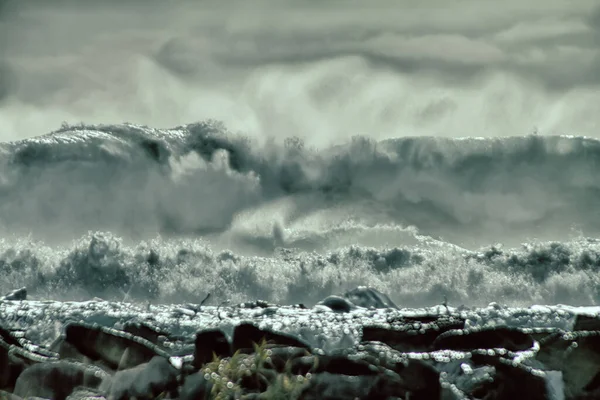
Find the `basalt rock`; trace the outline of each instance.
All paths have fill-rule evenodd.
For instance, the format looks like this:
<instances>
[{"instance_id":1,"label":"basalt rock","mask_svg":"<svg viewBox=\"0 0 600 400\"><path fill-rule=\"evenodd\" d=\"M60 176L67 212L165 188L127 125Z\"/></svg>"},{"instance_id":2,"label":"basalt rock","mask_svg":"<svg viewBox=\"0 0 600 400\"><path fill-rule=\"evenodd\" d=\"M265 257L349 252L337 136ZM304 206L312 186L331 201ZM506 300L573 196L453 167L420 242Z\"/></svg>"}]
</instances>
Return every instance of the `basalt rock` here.
<instances>
[{"instance_id":1,"label":"basalt rock","mask_svg":"<svg viewBox=\"0 0 600 400\"><path fill-rule=\"evenodd\" d=\"M27 299L27 290L24 286L23 288L17 289L9 293L0 299L0 300L13 301L23 301Z\"/></svg>"},{"instance_id":2,"label":"basalt rock","mask_svg":"<svg viewBox=\"0 0 600 400\"><path fill-rule=\"evenodd\" d=\"M33 365L24 370L17 379L14 390L14 394L24 398L33 396L57 400L66 399L74 390L77 387L83 386L92 388L99 387L104 379L110 379L107 374L98 368L71 361L60 360Z\"/></svg>"},{"instance_id":3,"label":"basalt rock","mask_svg":"<svg viewBox=\"0 0 600 400\"><path fill-rule=\"evenodd\" d=\"M168 360L162 357L156 356L147 363L141 364L135 367L117 372L107 383L103 390L107 393L110 399L119 400L135 399L142 400L148 400L153 399L162 393L169 393L173 396L177 395L176 390L178 386L178 371L170 364Z\"/></svg>"},{"instance_id":4,"label":"basalt rock","mask_svg":"<svg viewBox=\"0 0 600 400\"><path fill-rule=\"evenodd\" d=\"M500 348L512 351L521 351L533 348L534 342L531 336L519 330L506 327L497 327L486 329L465 329L451 330L441 333L435 340L432 347L436 350L444 349L457 350L487 349Z\"/></svg>"},{"instance_id":5,"label":"basalt rock","mask_svg":"<svg viewBox=\"0 0 600 400\"><path fill-rule=\"evenodd\" d=\"M216 356L221 358L230 356L232 353L230 344L225 334L220 329L210 329L201 331L196 334L193 366L198 369L208 362L212 361L213 357Z\"/></svg>"},{"instance_id":6,"label":"basalt rock","mask_svg":"<svg viewBox=\"0 0 600 400\"><path fill-rule=\"evenodd\" d=\"M319 302L318 305L325 306L335 312L350 312L357 307L349 300L343 297L335 295L331 295Z\"/></svg>"},{"instance_id":7,"label":"basalt rock","mask_svg":"<svg viewBox=\"0 0 600 400\"><path fill-rule=\"evenodd\" d=\"M137 365L148 362L155 356L160 356L168 358L168 354L147 340L128 333L94 324L70 323L64 328L64 336L57 341L54 349L62 359L72 358L81 361L86 361L86 358L106 366L114 371L131 368Z\"/></svg>"},{"instance_id":8,"label":"basalt rock","mask_svg":"<svg viewBox=\"0 0 600 400\"><path fill-rule=\"evenodd\" d=\"M563 378L565 395L567 399L584 398L592 396L599 391L600 385L600 331L578 331L557 333L540 342L540 350L535 359L542 362L546 368L561 371Z\"/></svg>"},{"instance_id":9,"label":"basalt rock","mask_svg":"<svg viewBox=\"0 0 600 400\"><path fill-rule=\"evenodd\" d=\"M0 389L9 389L14 387L18 378L25 369L30 366L35 364L52 360L54 357L34 353L23 347L19 340L12 335L7 329L0 328Z\"/></svg>"},{"instance_id":10,"label":"basalt rock","mask_svg":"<svg viewBox=\"0 0 600 400\"><path fill-rule=\"evenodd\" d=\"M451 330L464 328L464 321L460 319L452 317L441 317L432 320L426 317L423 321L414 318L410 319L396 320L392 324L385 326L367 326L363 327L361 341L365 342L374 341L382 342L399 351L405 352L416 351L427 351L431 349L434 341L439 335Z\"/></svg>"},{"instance_id":11,"label":"basalt rock","mask_svg":"<svg viewBox=\"0 0 600 400\"><path fill-rule=\"evenodd\" d=\"M470 394L476 398L481 398L499 400L513 400L519 398L535 400L547 400L549 395L544 372L504 358L493 355L473 355L472 360L475 365L485 365L493 367L492 380L481 386L475 391Z\"/></svg>"},{"instance_id":12,"label":"basalt rock","mask_svg":"<svg viewBox=\"0 0 600 400\"><path fill-rule=\"evenodd\" d=\"M386 294L382 293L375 289L361 286L344 293L343 297L356 306L367 308L392 308L396 309L398 308L390 298Z\"/></svg>"},{"instance_id":13,"label":"basalt rock","mask_svg":"<svg viewBox=\"0 0 600 400\"><path fill-rule=\"evenodd\" d=\"M274 344L297 347L303 348L310 350L311 346L303 340L294 336L265 329L261 329L254 325L249 323L243 323L235 327L233 335L232 346L232 351L247 349L252 349L255 344L259 344L264 341L268 344Z\"/></svg>"},{"instance_id":14,"label":"basalt rock","mask_svg":"<svg viewBox=\"0 0 600 400\"><path fill-rule=\"evenodd\" d=\"M180 390L179 399L182 400L208 400L212 398L211 393L213 385L212 381L205 378L204 373L200 372L197 372L186 377L183 385Z\"/></svg>"}]
</instances>

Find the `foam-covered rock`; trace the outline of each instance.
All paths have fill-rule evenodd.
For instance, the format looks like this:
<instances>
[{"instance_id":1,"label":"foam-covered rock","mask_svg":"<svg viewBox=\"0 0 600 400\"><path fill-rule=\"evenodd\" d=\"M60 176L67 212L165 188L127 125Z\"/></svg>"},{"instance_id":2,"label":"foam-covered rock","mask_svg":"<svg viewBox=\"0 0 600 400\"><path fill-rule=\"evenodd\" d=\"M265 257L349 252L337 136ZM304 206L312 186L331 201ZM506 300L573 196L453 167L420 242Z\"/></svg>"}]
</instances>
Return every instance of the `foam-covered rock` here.
<instances>
[{"instance_id":1,"label":"foam-covered rock","mask_svg":"<svg viewBox=\"0 0 600 400\"><path fill-rule=\"evenodd\" d=\"M536 356L547 368L562 371L564 390L566 398L587 398L600 389L600 331L579 331L573 332L557 333L540 342L540 351Z\"/></svg>"},{"instance_id":2,"label":"foam-covered rock","mask_svg":"<svg viewBox=\"0 0 600 400\"><path fill-rule=\"evenodd\" d=\"M374 341L382 342L399 351L407 352L412 351L426 351L432 348L433 341L442 333L455 329L462 329L464 326L464 320L453 317L441 317L435 318L425 317L421 320L420 318L404 318L394 321L390 324L377 326L375 325L363 327L361 339L363 342Z\"/></svg>"},{"instance_id":3,"label":"foam-covered rock","mask_svg":"<svg viewBox=\"0 0 600 400\"><path fill-rule=\"evenodd\" d=\"M56 346L61 358L78 358L77 353L94 361L99 361L114 370L127 369L143 363L149 362L153 357L158 356L168 357L168 354L145 339L117 330L93 324L75 323L69 323L65 328L63 337Z\"/></svg>"},{"instance_id":4,"label":"foam-covered rock","mask_svg":"<svg viewBox=\"0 0 600 400\"><path fill-rule=\"evenodd\" d=\"M506 327L493 327L495 328L477 329L461 329L451 330L441 333L435 340L432 347L437 350L441 349L462 350L503 348L504 349L514 351L521 351L533 348L534 342L531 336L519 330Z\"/></svg>"}]
</instances>

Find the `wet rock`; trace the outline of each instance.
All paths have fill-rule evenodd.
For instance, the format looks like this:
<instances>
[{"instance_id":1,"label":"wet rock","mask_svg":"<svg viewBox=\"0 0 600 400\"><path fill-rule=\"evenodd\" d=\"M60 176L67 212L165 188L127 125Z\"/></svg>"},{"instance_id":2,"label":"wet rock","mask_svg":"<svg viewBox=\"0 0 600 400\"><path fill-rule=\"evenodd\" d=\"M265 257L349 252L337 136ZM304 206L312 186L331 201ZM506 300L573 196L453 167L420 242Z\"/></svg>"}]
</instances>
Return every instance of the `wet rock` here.
<instances>
[{"instance_id":1,"label":"wet rock","mask_svg":"<svg viewBox=\"0 0 600 400\"><path fill-rule=\"evenodd\" d=\"M411 399L438 399L441 395L441 387L439 377L439 372L431 365L421 360L408 360L407 364L402 364L403 368L397 368L395 372L399 374L404 383L404 386L409 393Z\"/></svg>"},{"instance_id":2,"label":"wet rock","mask_svg":"<svg viewBox=\"0 0 600 400\"><path fill-rule=\"evenodd\" d=\"M357 308L354 304L346 298L335 295L331 295L326 298L318 303L318 305L325 306L336 312L349 312Z\"/></svg>"},{"instance_id":3,"label":"wet rock","mask_svg":"<svg viewBox=\"0 0 600 400\"><path fill-rule=\"evenodd\" d=\"M0 399L5 400L22 400L22 397L18 396L8 392L1 390L0 391Z\"/></svg>"},{"instance_id":4,"label":"wet rock","mask_svg":"<svg viewBox=\"0 0 600 400\"><path fill-rule=\"evenodd\" d=\"M576 332L567 332L554 334L546 340L540 342L540 350L535 358L542 362L546 368L561 371L563 376L564 390L566 398L584 398L597 391L600 384L600 335L600 331L580 331Z\"/></svg>"},{"instance_id":5,"label":"wet rock","mask_svg":"<svg viewBox=\"0 0 600 400\"><path fill-rule=\"evenodd\" d=\"M600 319L598 316L576 315L574 326L572 330L575 331L600 331Z\"/></svg>"},{"instance_id":6,"label":"wet rock","mask_svg":"<svg viewBox=\"0 0 600 400\"><path fill-rule=\"evenodd\" d=\"M206 400L211 399L211 394L213 383L209 380L205 379L203 372L198 372L193 374L186 377L183 385L180 390L179 399L182 400Z\"/></svg>"},{"instance_id":7,"label":"wet rock","mask_svg":"<svg viewBox=\"0 0 600 400\"><path fill-rule=\"evenodd\" d=\"M57 351L62 359L67 358L73 358L78 359L78 354L88 358L93 361L99 361L113 370L127 369L143 363L149 362L153 357L158 356L168 358L168 354L145 339L117 330L92 324L70 323L65 327L64 336L57 346Z\"/></svg>"},{"instance_id":8,"label":"wet rock","mask_svg":"<svg viewBox=\"0 0 600 400\"><path fill-rule=\"evenodd\" d=\"M459 329L464 327L464 320L451 317L440 317L432 320L426 319L423 321L412 319L411 320L405 319L394 321L394 323L386 326L364 326L362 334L361 341L366 342L376 341L384 343L396 350L403 352L420 351L426 351L430 350L435 339L442 333L455 329Z\"/></svg>"},{"instance_id":9,"label":"wet rock","mask_svg":"<svg viewBox=\"0 0 600 400\"><path fill-rule=\"evenodd\" d=\"M375 289L361 286L344 293L343 297L348 300L353 304L360 307L369 308L390 308L399 309L388 296Z\"/></svg>"},{"instance_id":10,"label":"wet rock","mask_svg":"<svg viewBox=\"0 0 600 400\"><path fill-rule=\"evenodd\" d=\"M23 371L17 379L14 390L14 394L23 397L29 397L33 396L57 400L65 399L76 387L81 386L94 388L99 387L103 379L108 379L108 375L98 368L80 363L62 360L32 365Z\"/></svg>"},{"instance_id":11,"label":"wet rock","mask_svg":"<svg viewBox=\"0 0 600 400\"><path fill-rule=\"evenodd\" d=\"M156 345L160 344L159 343L159 337L165 334L145 324L140 323L128 322L123 326L123 331L131 334L135 336L143 338Z\"/></svg>"},{"instance_id":12,"label":"wet rock","mask_svg":"<svg viewBox=\"0 0 600 400\"><path fill-rule=\"evenodd\" d=\"M178 371L171 365L167 359L158 356L153 358L150 362L128 369L117 372L103 389L108 393L108 397L115 400L123 400L134 398L140 400L153 399L161 393L170 393L175 397L178 384Z\"/></svg>"},{"instance_id":13,"label":"wet rock","mask_svg":"<svg viewBox=\"0 0 600 400\"><path fill-rule=\"evenodd\" d=\"M18 289L11 292L6 295L1 299L0 300L13 301L23 301L27 299L27 290L25 287Z\"/></svg>"},{"instance_id":14,"label":"wet rock","mask_svg":"<svg viewBox=\"0 0 600 400\"><path fill-rule=\"evenodd\" d=\"M375 387L375 383L373 377L353 377L326 373L312 375L308 385L303 391L300 397L303 400L328 400L351 399L359 398L360 399L367 399Z\"/></svg>"},{"instance_id":15,"label":"wet rock","mask_svg":"<svg viewBox=\"0 0 600 400\"><path fill-rule=\"evenodd\" d=\"M350 376L325 372L321 373L313 374L300 395L300 399L337 399L372 399L376 400L393 399L398 398L415 400L435 400L440 397L423 397L417 393L414 394L406 390L401 379L396 375L392 373L373 376Z\"/></svg>"},{"instance_id":16,"label":"wet rock","mask_svg":"<svg viewBox=\"0 0 600 400\"><path fill-rule=\"evenodd\" d=\"M201 368L203 365L212 361L214 355L221 358L230 356L233 352L231 350L231 346L225 334L221 330L215 329L202 330L196 334L193 366L197 369Z\"/></svg>"},{"instance_id":17,"label":"wet rock","mask_svg":"<svg viewBox=\"0 0 600 400\"><path fill-rule=\"evenodd\" d=\"M252 324L247 323L243 323L235 327L233 336L232 347L233 352L244 349L253 349L254 344L259 344L264 341L268 344L274 344L304 348L310 351L311 347L310 345L301 339L288 334L280 333L269 330L261 329Z\"/></svg>"},{"instance_id":18,"label":"wet rock","mask_svg":"<svg viewBox=\"0 0 600 400\"><path fill-rule=\"evenodd\" d=\"M380 373L380 369L366 361L360 360L353 360L341 355L321 355L317 356L311 355L295 358L291 365L291 373L298 375L303 375L309 372L314 373L320 373L325 372L333 374L352 376L374 376Z\"/></svg>"},{"instance_id":19,"label":"wet rock","mask_svg":"<svg viewBox=\"0 0 600 400\"><path fill-rule=\"evenodd\" d=\"M105 396L97 390L92 390L88 388L76 388L67 398L66 400L106 400Z\"/></svg>"},{"instance_id":20,"label":"wet rock","mask_svg":"<svg viewBox=\"0 0 600 400\"><path fill-rule=\"evenodd\" d=\"M449 330L439 335L435 340L432 347L437 350L443 349L456 350L491 349L500 348L512 351L521 351L529 349L534 346L533 338L529 335L519 330L506 327L494 327L496 328L478 329L467 329Z\"/></svg>"},{"instance_id":21,"label":"wet rock","mask_svg":"<svg viewBox=\"0 0 600 400\"><path fill-rule=\"evenodd\" d=\"M549 395L544 372L505 358L496 356L474 354L471 361L476 365L485 365L494 367L492 376L492 380L482 385L470 395L476 398L480 398L500 400L528 399L533 400L545 400L549 399Z\"/></svg>"},{"instance_id":22,"label":"wet rock","mask_svg":"<svg viewBox=\"0 0 600 400\"><path fill-rule=\"evenodd\" d=\"M13 387L21 373L28 367L34 364L51 360L50 358L45 356L36 354L24 348L16 338L6 329L0 328L0 389L9 389Z\"/></svg>"}]
</instances>

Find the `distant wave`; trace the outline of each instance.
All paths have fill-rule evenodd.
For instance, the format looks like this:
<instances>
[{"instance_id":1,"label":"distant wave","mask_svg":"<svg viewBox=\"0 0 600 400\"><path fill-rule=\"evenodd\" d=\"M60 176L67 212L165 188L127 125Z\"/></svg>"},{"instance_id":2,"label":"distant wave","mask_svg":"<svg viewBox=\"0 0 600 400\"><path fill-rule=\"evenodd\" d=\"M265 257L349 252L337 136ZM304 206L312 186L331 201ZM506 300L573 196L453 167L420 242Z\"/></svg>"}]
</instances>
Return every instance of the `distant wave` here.
<instances>
[{"instance_id":1,"label":"distant wave","mask_svg":"<svg viewBox=\"0 0 600 400\"><path fill-rule=\"evenodd\" d=\"M2 294L25 285L33 299L88 300L96 296L108 300L138 302L198 303L210 292L212 306L227 301L235 303L259 298L281 304L303 303L310 306L330 294L340 293L360 285L368 285L387 293L400 307L418 307L439 304L446 299L452 305L482 306L494 302L511 305L552 304L590 305L600 303L600 241L582 238L566 242L535 242L513 249L488 247L476 252L462 249L445 243L423 239L417 244L384 248L352 245L321 253L278 248L271 256L247 256L228 250L217 250L201 239L157 239L131 244L109 233L96 232L87 235L67 245L51 247L28 239L0 240L0 290Z\"/></svg>"},{"instance_id":2,"label":"distant wave","mask_svg":"<svg viewBox=\"0 0 600 400\"><path fill-rule=\"evenodd\" d=\"M460 139L409 137L377 142L359 135L347 143L323 149L307 148L299 139L289 138L283 142L261 145L242 135L232 133L215 120L164 130L134 125L67 126L48 135L0 145L0 227L5 234L30 235L50 241L76 238L91 230L101 230L137 240L163 235L187 235L211 237L237 234L244 243L279 240L278 245L286 247L286 239L303 236L302 242L322 247L319 233L350 224L371 227L382 224L404 229L415 227L420 233L469 247L498 242L518 243L528 238L565 239L577 232L592 236L599 232L600 142L592 138L531 136L487 139L474 138ZM369 246L376 239L363 235ZM355 229L358 245L362 244L359 231Z\"/></svg>"}]
</instances>

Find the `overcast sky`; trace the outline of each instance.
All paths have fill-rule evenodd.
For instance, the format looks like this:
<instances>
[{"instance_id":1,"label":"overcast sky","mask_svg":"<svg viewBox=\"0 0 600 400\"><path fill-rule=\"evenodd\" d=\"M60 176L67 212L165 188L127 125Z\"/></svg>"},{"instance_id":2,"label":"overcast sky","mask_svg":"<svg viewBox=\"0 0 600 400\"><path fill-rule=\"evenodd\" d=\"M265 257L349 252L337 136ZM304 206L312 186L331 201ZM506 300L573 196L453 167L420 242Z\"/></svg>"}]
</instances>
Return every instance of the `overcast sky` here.
<instances>
[{"instance_id":1,"label":"overcast sky","mask_svg":"<svg viewBox=\"0 0 600 400\"><path fill-rule=\"evenodd\" d=\"M356 135L368 135L378 138L419 135L452 136L506 136L527 134L537 127L542 134L570 134L600 137L600 3L596 0L495 1L485 0L301 1L297 0L192 2L172 0L152 1L37 1L0 0L0 141L42 134L57 128L63 122L118 123L126 121L160 127L170 127L209 118L223 119L230 128L261 138L299 135L312 144L333 142Z\"/></svg>"}]
</instances>

